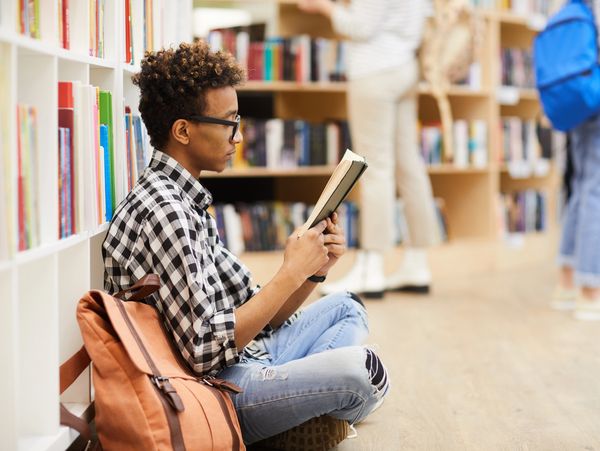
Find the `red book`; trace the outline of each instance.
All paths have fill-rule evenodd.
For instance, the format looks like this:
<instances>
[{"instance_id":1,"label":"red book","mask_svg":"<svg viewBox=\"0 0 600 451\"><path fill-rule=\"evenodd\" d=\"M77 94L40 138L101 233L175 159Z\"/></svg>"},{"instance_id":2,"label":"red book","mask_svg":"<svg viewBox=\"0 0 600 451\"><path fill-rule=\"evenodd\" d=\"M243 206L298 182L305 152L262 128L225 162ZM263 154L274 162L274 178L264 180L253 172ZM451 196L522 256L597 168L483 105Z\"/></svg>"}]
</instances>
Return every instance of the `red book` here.
<instances>
[{"instance_id":1,"label":"red book","mask_svg":"<svg viewBox=\"0 0 600 451\"><path fill-rule=\"evenodd\" d=\"M63 48L70 49L70 17L69 4L69 0L62 0L62 15L63 37Z\"/></svg>"},{"instance_id":2,"label":"red book","mask_svg":"<svg viewBox=\"0 0 600 451\"><path fill-rule=\"evenodd\" d=\"M59 81L58 90L58 108L74 108L73 93L73 89L72 82L66 81L68 82Z\"/></svg>"},{"instance_id":3,"label":"red book","mask_svg":"<svg viewBox=\"0 0 600 451\"><path fill-rule=\"evenodd\" d=\"M248 80L264 80L264 42L251 42L249 47L248 64Z\"/></svg>"},{"instance_id":4,"label":"red book","mask_svg":"<svg viewBox=\"0 0 600 451\"><path fill-rule=\"evenodd\" d=\"M132 56L131 35L131 7L130 0L125 0L125 63L132 63Z\"/></svg>"}]
</instances>

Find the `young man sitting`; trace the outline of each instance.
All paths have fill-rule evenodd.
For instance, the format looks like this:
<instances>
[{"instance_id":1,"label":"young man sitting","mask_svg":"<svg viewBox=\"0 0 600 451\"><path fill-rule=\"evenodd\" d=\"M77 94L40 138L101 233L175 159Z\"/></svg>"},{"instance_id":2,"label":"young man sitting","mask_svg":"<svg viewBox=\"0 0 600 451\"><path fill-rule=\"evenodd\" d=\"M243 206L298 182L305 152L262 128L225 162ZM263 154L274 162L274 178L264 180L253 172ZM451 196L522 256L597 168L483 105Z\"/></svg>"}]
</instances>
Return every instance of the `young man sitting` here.
<instances>
[{"instance_id":1,"label":"young man sitting","mask_svg":"<svg viewBox=\"0 0 600 451\"><path fill-rule=\"evenodd\" d=\"M366 310L359 298L347 292L330 295L297 312L298 309L345 251L345 240L335 214L300 236L295 232L287 239L283 263L270 282L260 289L252 283L249 271L239 259L225 248L218 235L215 220L206 212L213 198L198 179L203 171L224 171L242 139L235 87L244 81L244 72L229 54L211 51L205 42L199 42L147 54L133 80L141 92L139 108L155 151L149 166L116 211L103 244L106 291L116 292L130 286L147 273L157 273L161 279L161 289L147 301L156 307L181 354L198 375L217 375L242 387L243 393L233 397L246 443L253 443L290 429L316 417L353 424L364 419L383 398L388 388L387 375L377 355L361 345L368 333ZM330 438L332 445L344 439L344 435Z\"/></svg>"}]
</instances>

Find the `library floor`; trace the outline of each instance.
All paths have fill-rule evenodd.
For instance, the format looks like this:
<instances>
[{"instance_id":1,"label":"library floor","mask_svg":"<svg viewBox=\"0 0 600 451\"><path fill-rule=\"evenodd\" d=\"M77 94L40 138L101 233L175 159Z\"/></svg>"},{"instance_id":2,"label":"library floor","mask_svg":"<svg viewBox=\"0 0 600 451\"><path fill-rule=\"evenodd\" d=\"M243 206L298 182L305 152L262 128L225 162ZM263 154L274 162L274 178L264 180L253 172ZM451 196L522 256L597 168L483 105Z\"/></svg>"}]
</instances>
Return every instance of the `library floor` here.
<instances>
[{"instance_id":1,"label":"library floor","mask_svg":"<svg viewBox=\"0 0 600 451\"><path fill-rule=\"evenodd\" d=\"M365 450L600 450L600 323L577 322L567 314L549 309L548 304L554 281L555 267L549 262L525 267L482 272L475 277L466 275L449 278L438 274L432 295L426 297L411 295L388 295L381 301L368 301L371 329L370 342L379 345L379 351L391 374L392 390L382 407L357 428L359 437L345 440L337 449L344 451Z\"/></svg>"}]
</instances>

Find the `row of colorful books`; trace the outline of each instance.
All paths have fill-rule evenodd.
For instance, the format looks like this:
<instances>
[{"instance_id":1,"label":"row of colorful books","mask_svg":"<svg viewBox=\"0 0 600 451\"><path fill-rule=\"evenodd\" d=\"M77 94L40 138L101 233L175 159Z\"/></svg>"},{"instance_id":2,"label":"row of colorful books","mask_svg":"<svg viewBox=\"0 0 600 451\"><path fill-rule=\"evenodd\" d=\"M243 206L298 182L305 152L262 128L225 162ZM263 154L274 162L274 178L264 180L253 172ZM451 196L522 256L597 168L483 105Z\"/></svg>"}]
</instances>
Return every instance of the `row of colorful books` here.
<instances>
[{"instance_id":1,"label":"row of colorful books","mask_svg":"<svg viewBox=\"0 0 600 451\"><path fill-rule=\"evenodd\" d=\"M58 134L58 239L86 230L91 230L106 221L110 221L115 207L115 164L111 93L79 82L59 82ZM23 251L39 245L41 220L39 212L40 194L38 184L41 169L38 114L36 108L25 104L18 104L16 110L17 143L16 162L16 244L13 240L11 196L12 192L10 170L13 166L8 135L3 128L0 134L0 154L4 170L0 172L0 261L9 258L14 250ZM151 150L147 133L140 116L131 114L129 108L125 116L127 190L130 190L149 161Z\"/></svg>"},{"instance_id":2,"label":"row of colorful books","mask_svg":"<svg viewBox=\"0 0 600 451\"><path fill-rule=\"evenodd\" d=\"M59 237L63 238L84 230L90 230L111 218L115 205L115 165L114 130L112 112L112 94L97 87L84 84L79 81L60 81L58 88L59 163Z\"/></svg>"},{"instance_id":3,"label":"row of colorful books","mask_svg":"<svg viewBox=\"0 0 600 451\"><path fill-rule=\"evenodd\" d=\"M18 27L19 33L39 40L41 36L40 29L40 0L19 0L18 5L19 9L18 14Z\"/></svg>"},{"instance_id":4,"label":"row of colorful books","mask_svg":"<svg viewBox=\"0 0 600 451\"><path fill-rule=\"evenodd\" d=\"M124 21L124 34L123 46L121 54L126 64L139 64L146 51L153 51L179 43L192 41L192 20L190 16L191 8L190 0L124 0L122 4Z\"/></svg>"},{"instance_id":5,"label":"row of colorful books","mask_svg":"<svg viewBox=\"0 0 600 451\"><path fill-rule=\"evenodd\" d=\"M270 251L284 248L287 237L307 220L313 207L301 202L287 203L276 201L274 202L265 202L230 204L215 204L211 206L209 211L216 220L220 238L228 249L237 254L247 251ZM358 243L358 209L355 203L346 201L338 209L339 219L344 230L346 240L349 247L355 247Z\"/></svg>"},{"instance_id":6,"label":"row of colorful books","mask_svg":"<svg viewBox=\"0 0 600 451\"><path fill-rule=\"evenodd\" d=\"M121 171L117 166L115 150L112 94L93 86L83 84L78 81L59 82L59 225L59 237L63 238L84 230L92 230L98 225L111 220L118 196L116 178ZM149 162L151 151L148 134L140 116L132 113L131 107L125 107L124 117L125 141L125 159L126 191L131 190L143 170Z\"/></svg>"},{"instance_id":7,"label":"row of colorful books","mask_svg":"<svg viewBox=\"0 0 600 451\"><path fill-rule=\"evenodd\" d=\"M535 88L532 51L530 49L514 48L504 48L501 52L501 77L502 85L507 86L512 86L520 88Z\"/></svg>"},{"instance_id":8,"label":"row of colorful books","mask_svg":"<svg viewBox=\"0 0 600 451\"><path fill-rule=\"evenodd\" d=\"M312 38L306 34L292 37L272 37L259 42L251 40L249 32L232 29L212 30L207 39L213 50L224 50L230 52L248 71L248 80L313 82L342 81L346 80L346 43L322 38Z\"/></svg>"},{"instance_id":9,"label":"row of colorful books","mask_svg":"<svg viewBox=\"0 0 600 451\"><path fill-rule=\"evenodd\" d=\"M149 163L152 155L152 148L150 144L150 139L144 123L139 115L133 114L131 108L127 106L125 108L125 129L126 151L127 190L131 191L137 180Z\"/></svg>"},{"instance_id":10,"label":"row of colorful books","mask_svg":"<svg viewBox=\"0 0 600 451\"><path fill-rule=\"evenodd\" d=\"M525 120L519 117L502 117L501 122L503 152L501 156L501 161L505 162L524 161L532 162L541 158L552 159L551 148L540 146L538 137L541 126L537 120Z\"/></svg>"},{"instance_id":11,"label":"row of colorful books","mask_svg":"<svg viewBox=\"0 0 600 451\"><path fill-rule=\"evenodd\" d=\"M501 221L500 223L501 233L525 233L540 232L546 230L547 226L547 197L546 193L535 190L525 190L510 193L500 194L500 213Z\"/></svg>"},{"instance_id":12,"label":"row of colorful books","mask_svg":"<svg viewBox=\"0 0 600 451\"><path fill-rule=\"evenodd\" d=\"M87 0L89 4L89 16L87 19L89 23L89 56L104 58L105 0ZM40 24L41 18L40 13L41 0L18 0L18 27L19 33L37 39L41 39ZM71 32L73 17L71 8L73 0L56 0L57 16L58 43L63 49L71 49ZM77 8L82 7L77 4Z\"/></svg>"},{"instance_id":13,"label":"row of colorful books","mask_svg":"<svg viewBox=\"0 0 600 451\"><path fill-rule=\"evenodd\" d=\"M276 202L255 202L257 203L215 204L210 207L209 211L216 221L220 238L228 249L238 255L245 251L269 251L283 249L290 234L307 220L314 206L299 202L292 203ZM347 246L351 248L359 247L359 209L356 203L346 200L338 209L339 220L345 235ZM398 199L395 204L395 214L394 218L395 230L394 239L397 245L406 242L408 238L408 229L402 200ZM435 199L435 205L440 233L442 240L446 241L448 234L443 199Z\"/></svg>"},{"instance_id":14,"label":"row of colorful books","mask_svg":"<svg viewBox=\"0 0 600 451\"><path fill-rule=\"evenodd\" d=\"M90 0L90 5L89 18L90 22L89 39L89 55L100 58L105 58L105 44L104 40L105 26L105 4L106 0ZM64 2L67 0L58 0Z\"/></svg>"},{"instance_id":15,"label":"row of colorful books","mask_svg":"<svg viewBox=\"0 0 600 451\"><path fill-rule=\"evenodd\" d=\"M441 124L435 123L419 124L420 151L425 162L430 165L451 164L462 168L471 166L478 167L485 167L488 163L488 130L487 123L483 120L466 121L461 119L453 122L453 144L449 153L443 144L443 137Z\"/></svg>"},{"instance_id":16,"label":"row of colorful books","mask_svg":"<svg viewBox=\"0 0 600 451\"><path fill-rule=\"evenodd\" d=\"M153 51L155 47L154 36L155 34L154 29L155 7L154 0L141 0L141 5L132 0L124 0L125 16L125 62L130 64L139 63L139 61L134 61L135 51L137 45L142 49L142 54L146 51ZM136 14L135 7L141 7L141 16ZM141 27L141 34L136 33L137 27ZM135 37L141 37L141 42L137 41ZM137 23L138 17L142 23Z\"/></svg>"},{"instance_id":17,"label":"row of colorful books","mask_svg":"<svg viewBox=\"0 0 600 451\"><path fill-rule=\"evenodd\" d=\"M351 148L350 136L347 121L333 121L325 123L312 123L302 120L264 119L245 118L242 122L243 142L238 146L236 154L232 164L233 168L254 167L283 168L314 165L336 165L346 148Z\"/></svg>"}]
</instances>

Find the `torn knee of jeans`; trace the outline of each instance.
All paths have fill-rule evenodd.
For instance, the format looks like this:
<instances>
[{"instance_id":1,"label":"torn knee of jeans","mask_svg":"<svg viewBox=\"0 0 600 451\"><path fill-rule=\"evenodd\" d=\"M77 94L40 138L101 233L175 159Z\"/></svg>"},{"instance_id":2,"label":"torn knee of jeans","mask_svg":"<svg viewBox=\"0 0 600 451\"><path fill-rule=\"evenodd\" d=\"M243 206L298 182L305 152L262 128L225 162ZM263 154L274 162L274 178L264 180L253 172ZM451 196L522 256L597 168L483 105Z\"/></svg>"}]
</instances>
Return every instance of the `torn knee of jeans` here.
<instances>
[{"instance_id":1,"label":"torn knee of jeans","mask_svg":"<svg viewBox=\"0 0 600 451\"><path fill-rule=\"evenodd\" d=\"M261 380L265 381L270 380L283 380L287 379L288 375L286 371L282 371L271 367L263 367L260 374L261 376Z\"/></svg>"}]
</instances>

